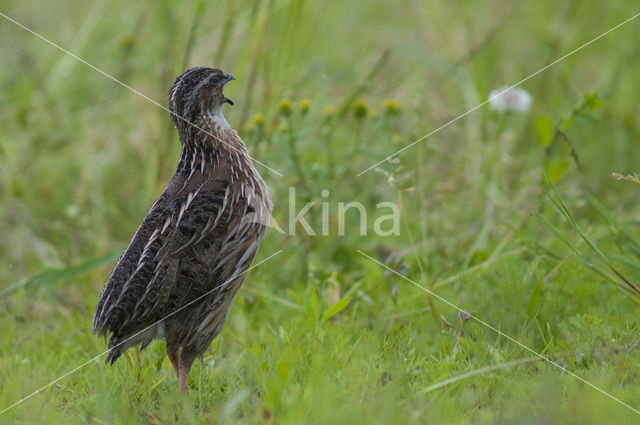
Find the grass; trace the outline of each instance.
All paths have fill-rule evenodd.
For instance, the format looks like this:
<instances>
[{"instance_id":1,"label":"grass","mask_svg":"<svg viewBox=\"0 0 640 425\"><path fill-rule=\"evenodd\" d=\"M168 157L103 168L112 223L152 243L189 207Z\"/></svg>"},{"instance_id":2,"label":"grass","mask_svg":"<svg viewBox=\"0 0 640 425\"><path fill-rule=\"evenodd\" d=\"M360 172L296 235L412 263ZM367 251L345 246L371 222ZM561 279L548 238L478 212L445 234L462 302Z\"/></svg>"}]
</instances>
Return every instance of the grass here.
<instances>
[{"instance_id":1,"label":"grass","mask_svg":"<svg viewBox=\"0 0 640 425\"><path fill-rule=\"evenodd\" d=\"M329 204L329 235L310 236L298 225L295 237L271 229L260 248L260 260L281 249L283 253L252 271L238 296L224 330L191 373L191 392L180 394L161 341L142 352L140 367L132 350L111 368L96 360L0 415L1 424L402 423L510 424L567 423L625 423L638 420L635 412L528 352L362 256L358 249L391 267L633 407L639 410L640 319L635 291L639 269L637 184L611 176L638 172L640 21L633 21L524 83L534 102L526 114L499 114L485 105L361 177L356 174L487 99L489 91L516 82L639 12L634 1L534 2L341 2L261 1L127 3L119 0L90 3L56 1L46 10L34 2L6 0L0 10L162 104L171 80L187 66L215 65L237 77L224 93L237 104L225 111L255 158L284 174L282 178L260 167L273 195L276 219L286 230L290 188L295 186L297 206L316 201L306 217L316 231L322 227L322 201ZM104 351L106 344L91 334L92 313L108 273L147 210L172 175L180 147L166 112L0 17L0 85L0 411ZM402 212L399 235L380 237L372 232L379 202L395 201ZM356 211L348 212L345 236L338 236L337 202L362 201L369 215L367 236L359 236Z\"/></svg>"}]
</instances>

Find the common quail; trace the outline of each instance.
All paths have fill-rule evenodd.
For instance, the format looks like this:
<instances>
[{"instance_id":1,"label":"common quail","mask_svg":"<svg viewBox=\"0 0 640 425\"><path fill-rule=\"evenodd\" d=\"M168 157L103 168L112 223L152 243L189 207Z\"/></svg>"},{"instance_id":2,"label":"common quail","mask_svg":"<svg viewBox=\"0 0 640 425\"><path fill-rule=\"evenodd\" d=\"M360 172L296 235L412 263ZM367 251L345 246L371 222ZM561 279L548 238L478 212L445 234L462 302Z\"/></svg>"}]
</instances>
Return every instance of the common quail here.
<instances>
[{"instance_id":1,"label":"common quail","mask_svg":"<svg viewBox=\"0 0 640 425\"><path fill-rule=\"evenodd\" d=\"M182 146L180 161L168 186L151 207L108 279L97 306L93 322L93 333L109 339L107 363L113 364L126 349L139 344L143 350L153 339L165 339L167 353L177 376L180 389L186 391L188 374L194 360L205 352L223 326L235 296L256 254L271 214L272 204L265 183L255 168L242 140L224 117L221 110L224 103L234 104L223 95L223 85L236 78L217 69L199 67L187 70L177 78L169 90L169 109Z\"/></svg>"}]
</instances>

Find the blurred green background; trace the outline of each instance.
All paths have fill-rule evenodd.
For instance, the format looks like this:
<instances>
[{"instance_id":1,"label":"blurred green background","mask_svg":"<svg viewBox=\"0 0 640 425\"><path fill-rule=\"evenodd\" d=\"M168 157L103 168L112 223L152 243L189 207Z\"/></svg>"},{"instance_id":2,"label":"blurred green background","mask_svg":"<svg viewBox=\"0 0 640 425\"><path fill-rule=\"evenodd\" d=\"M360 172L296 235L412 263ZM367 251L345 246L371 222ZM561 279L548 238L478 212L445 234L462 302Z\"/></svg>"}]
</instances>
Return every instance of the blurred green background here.
<instances>
[{"instance_id":1,"label":"blurred green background","mask_svg":"<svg viewBox=\"0 0 640 425\"><path fill-rule=\"evenodd\" d=\"M638 181L616 179L638 171L640 131L640 17L521 84L533 99L529 111L499 113L486 104L361 176L357 174L487 100L490 91L519 81L639 12L634 1L404 1L394 2L284 1L33 2L1 0L0 11L164 106L172 80L190 66L216 66L238 78L224 89L236 106L224 108L228 120L240 133L253 157L282 173L282 177L258 166L271 190L276 221L287 230L290 188L295 188L297 207L315 201L306 218L320 234L323 201L330 205L329 235L310 236L297 226L295 236L270 230L261 246L258 261L282 249L282 253L252 271L237 298L226 327L191 373L191 393L180 394L161 341L144 350L139 368L133 349L111 369L101 357L0 416L0 423L158 424L179 423L407 423L596 424L638 421L635 412L521 348L359 254L361 250L639 410L639 297L634 290L640 268ZM104 351L106 345L91 334L92 313L108 274L146 212L171 177L181 149L167 112L0 16L0 411ZM372 232L379 202L395 202L401 210L400 235L382 237ZM359 234L357 213L349 211L345 236L338 235L337 203L356 201L368 207L367 235Z\"/></svg>"}]
</instances>

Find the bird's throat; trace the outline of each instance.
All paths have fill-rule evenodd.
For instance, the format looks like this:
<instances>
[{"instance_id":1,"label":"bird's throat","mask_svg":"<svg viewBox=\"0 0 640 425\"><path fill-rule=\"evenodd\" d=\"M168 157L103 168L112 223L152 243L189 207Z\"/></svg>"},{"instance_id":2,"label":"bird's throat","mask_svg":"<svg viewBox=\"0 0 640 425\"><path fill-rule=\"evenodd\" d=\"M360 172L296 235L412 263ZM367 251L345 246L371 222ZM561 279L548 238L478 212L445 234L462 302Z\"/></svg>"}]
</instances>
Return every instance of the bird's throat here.
<instances>
[{"instance_id":1,"label":"bird's throat","mask_svg":"<svg viewBox=\"0 0 640 425\"><path fill-rule=\"evenodd\" d=\"M208 112L208 118L213 126L220 128L222 130L227 130L232 128L222 113L222 108L220 106Z\"/></svg>"}]
</instances>

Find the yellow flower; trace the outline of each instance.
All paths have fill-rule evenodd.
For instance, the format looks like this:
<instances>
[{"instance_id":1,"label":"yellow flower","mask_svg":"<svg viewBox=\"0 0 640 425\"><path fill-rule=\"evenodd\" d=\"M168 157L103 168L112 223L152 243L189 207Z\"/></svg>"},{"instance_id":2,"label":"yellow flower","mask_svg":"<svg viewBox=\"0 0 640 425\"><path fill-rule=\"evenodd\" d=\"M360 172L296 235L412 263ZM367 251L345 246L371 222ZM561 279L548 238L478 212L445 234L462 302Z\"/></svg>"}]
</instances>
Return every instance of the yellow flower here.
<instances>
[{"instance_id":1,"label":"yellow flower","mask_svg":"<svg viewBox=\"0 0 640 425\"><path fill-rule=\"evenodd\" d=\"M367 113L367 107L363 100L359 99L354 103L353 108L353 112L356 117L357 118L361 119L365 117Z\"/></svg>"},{"instance_id":2,"label":"yellow flower","mask_svg":"<svg viewBox=\"0 0 640 425\"><path fill-rule=\"evenodd\" d=\"M287 99L282 99L279 103L278 105L278 109L281 114L285 116L289 116L291 113L292 109L291 102Z\"/></svg>"},{"instance_id":3,"label":"yellow flower","mask_svg":"<svg viewBox=\"0 0 640 425\"><path fill-rule=\"evenodd\" d=\"M332 105L327 105L323 108L323 112L326 116L330 116L333 115L335 111Z\"/></svg>"},{"instance_id":4,"label":"yellow flower","mask_svg":"<svg viewBox=\"0 0 640 425\"><path fill-rule=\"evenodd\" d=\"M264 115L261 113L259 113L255 115L253 120L256 125L259 126L263 124L265 119Z\"/></svg>"},{"instance_id":5,"label":"yellow flower","mask_svg":"<svg viewBox=\"0 0 640 425\"><path fill-rule=\"evenodd\" d=\"M305 99L300 102L300 106L302 114L304 115L309 111L310 107L310 103L309 101Z\"/></svg>"},{"instance_id":6,"label":"yellow flower","mask_svg":"<svg viewBox=\"0 0 640 425\"><path fill-rule=\"evenodd\" d=\"M400 112L401 108L402 108L401 104L397 101L390 99L387 99L383 100L382 105L386 113L390 115L393 114Z\"/></svg>"}]
</instances>

